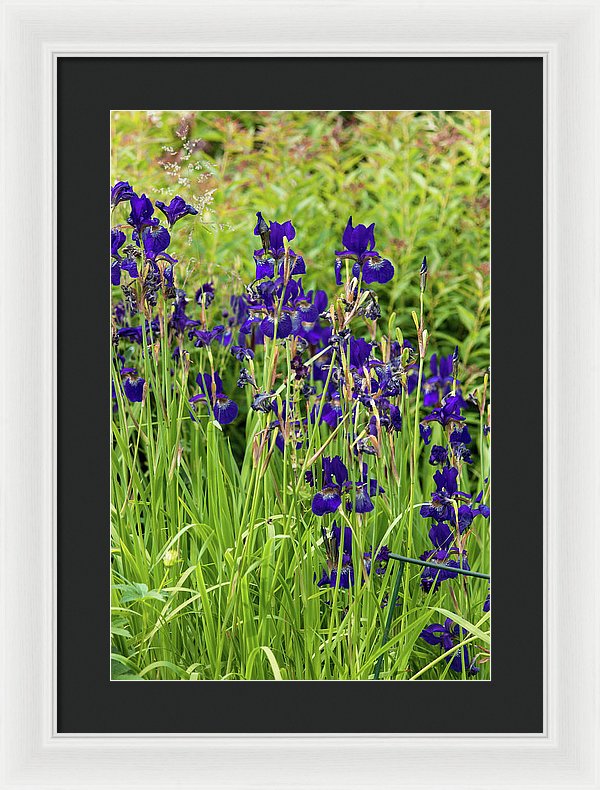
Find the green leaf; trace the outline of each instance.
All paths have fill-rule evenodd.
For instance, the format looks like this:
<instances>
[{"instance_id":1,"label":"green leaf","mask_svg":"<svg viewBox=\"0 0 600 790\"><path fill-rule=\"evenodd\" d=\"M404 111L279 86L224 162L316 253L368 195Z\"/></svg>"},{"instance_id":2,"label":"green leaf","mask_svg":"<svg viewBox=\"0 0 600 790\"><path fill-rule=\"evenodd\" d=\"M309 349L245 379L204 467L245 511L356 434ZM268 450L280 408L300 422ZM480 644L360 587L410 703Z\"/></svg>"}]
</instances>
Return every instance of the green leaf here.
<instances>
[{"instance_id":1,"label":"green leaf","mask_svg":"<svg viewBox=\"0 0 600 790\"><path fill-rule=\"evenodd\" d=\"M155 599L163 602L167 597L165 593L157 590L149 590L145 583L131 583L127 584L114 585L113 588L122 591L121 603L127 603L151 599Z\"/></svg>"},{"instance_id":2,"label":"green leaf","mask_svg":"<svg viewBox=\"0 0 600 790\"><path fill-rule=\"evenodd\" d=\"M474 625L457 614L441 607L429 607L433 610L438 612L448 618L449 618L458 625L479 638L487 644L490 644L490 633L483 632L478 626ZM486 613L479 623L480 624L489 620L489 613Z\"/></svg>"}]
</instances>

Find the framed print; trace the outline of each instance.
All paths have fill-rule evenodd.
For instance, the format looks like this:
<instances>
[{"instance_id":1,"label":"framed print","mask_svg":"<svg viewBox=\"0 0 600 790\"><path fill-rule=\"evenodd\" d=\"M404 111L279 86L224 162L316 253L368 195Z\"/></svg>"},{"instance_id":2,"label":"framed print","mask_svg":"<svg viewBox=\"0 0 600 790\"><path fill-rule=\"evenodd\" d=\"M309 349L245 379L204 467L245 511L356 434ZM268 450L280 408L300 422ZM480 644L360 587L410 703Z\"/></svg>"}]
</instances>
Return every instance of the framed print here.
<instances>
[{"instance_id":1,"label":"framed print","mask_svg":"<svg viewBox=\"0 0 600 790\"><path fill-rule=\"evenodd\" d=\"M136 4L39 7L23 2L4 6L4 130L5 214L11 250L5 261L6 360L2 580L4 631L2 786L171 786L280 787L403 784L414 785L597 787L597 710L593 578L580 560L592 556L597 538L588 501L594 486L591 423L583 417L581 380L594 392L597 194L597 6L544 3L544 27L539 28L539 5L376 5L365 19L359 7L313 9L290 4L284 33L265 5L196 8L147 6L141 31ZM460 780L427 771L433 760L461 766Z\"/></svg>"}]
</instances>

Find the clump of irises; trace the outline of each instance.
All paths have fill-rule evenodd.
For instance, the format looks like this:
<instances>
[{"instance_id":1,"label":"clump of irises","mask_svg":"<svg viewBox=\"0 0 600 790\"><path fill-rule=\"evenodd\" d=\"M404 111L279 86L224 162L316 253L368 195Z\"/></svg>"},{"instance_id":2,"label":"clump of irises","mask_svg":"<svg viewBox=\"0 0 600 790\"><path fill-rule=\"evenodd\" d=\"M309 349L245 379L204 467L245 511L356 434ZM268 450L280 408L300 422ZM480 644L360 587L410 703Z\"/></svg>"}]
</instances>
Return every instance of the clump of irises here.
<instances>
[{"instance_id":1,"label":"clump of irises","mask_svg":"<svg viewBox=\"0 0 600 790\"><path fill-rule=\"evenodd\" d=\"M460 478L464 471L464 465L473 463L469 446L472 440L462 411L467 405L459 388L458 371L459 355L457 347L452 354L438 361L434 354L431 359L431 374L424 386L424 403L434 407L421 421L421 438L429 445L433 423L439 424L443 443L431 446L429 464L439 467L432 477L435 487L430 494L430 502L420 507L420 516L429 522L428 538L433 546L419 557L433 564L440 564L440 570L426 565L421 575L421 587L425 592L438 591L444 582L459 577L459 570L470 570L467 552L468 537L477 516L489 519L490 509L483 501L483 489L475 497L459 489ZM466 645L454 653L447 653L458 639L460 629L447 619L444 624L434 624L421 631L421 638L433 645L440 645L446 652L445 660L449 663L451 670L459 672L466 666L470 675L479 671L470 660ZM482 610L489 611L489 593Z\"/></svg>"},{"instance_id":2,"label":"clump of irises","mask_svg":"<svg viewBox=\"0 0 600 790\"><path fill-rule=\"evenodd\" d=\"M379 609L386 609L394 559L389 544L411 552L416 544L427 547L417 557L428 564L419 571L420 595L428 601L448 588L457 613L468 599L469 543L479 521L490 517L485 485L471 494L474 451L466 414L474 401L462 394L458 347L449 355L430 354L428 375L423 368L429 340L424 324L423 300L428 274L426 257L418 270L422 315L414 314L417 339L413 344L391 323L382 331L378 288L394 279L395 265L376 249L375 224L356 224L350 216L337 244L332 245L332 279L339 288L331 301L325 291L304 285L309 270L293 220L267 220L260 209L248 221L250 282L233 288L199 272L191 288L186 282L184 264L170 250L179 222L191 222L199 211L178 194L167 203L136 192L127 181L118 181L111 189L111 211L124 217L110 229L110 277L115 296L112 317L114 409L128 408L137 421L144 408L164 409L164 387L183 392L186 402L176 419L245 432L255 466L263 475L269 464L282 463L287 467L283 494L312 526L314 563L323 569L314 578L315 589L350 596L366 585L376 597ZM473 674L478 671L465 646L450 651L464 639L463 629L449 619L423 628L421 640L442 650L451 671ZM428 470L435 467L426 504L415 501L416 466L424 453ZM424 523L412 536L413 514L416 507ZM381 530L391 524L400 524L396 530ZM489 594L481 606L489 610ZM324 607L332 602L322 595Z\"/></svg>"}]
</instances>

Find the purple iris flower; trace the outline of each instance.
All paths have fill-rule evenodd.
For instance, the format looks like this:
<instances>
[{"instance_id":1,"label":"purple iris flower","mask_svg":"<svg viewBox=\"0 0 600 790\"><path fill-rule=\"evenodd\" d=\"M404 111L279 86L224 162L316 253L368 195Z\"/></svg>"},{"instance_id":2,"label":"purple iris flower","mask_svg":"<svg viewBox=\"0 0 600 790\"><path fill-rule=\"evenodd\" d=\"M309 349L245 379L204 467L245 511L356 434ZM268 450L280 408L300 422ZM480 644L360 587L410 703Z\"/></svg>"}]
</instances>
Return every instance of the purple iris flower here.
<instances>
[{"instance_id":1,"label":"purple iris flower","mask_svg":"<svg viewBox=\"0 0 600 790\"><path fill-rule=\"evenodd\" d=\"M453 384L453 355L438 358L436 353L431 355L430 364L431 375L425 381L423 385L423 404L427 407L434 407L438 405L441 397L448 394Z\"/></svg>"},{"instance_id":2,"label":"purple iris flower","mask_svg":"<svg viewBox=\"0 0 600 790\"><path fill-rule=\"evenodd\" d=\"M430 465L443 465L447 463L448 459L448 452L446 448L435 444L432 448L429 460Z\"/></svg>"},{"instance_id":3,"label":"purple iris flower","mask_svg":"<svg viewBox=\"0 0 600 790\"><path fill-rule=\"evenodd\" d=\"M348 589L354 585L354 569L352 564L350 555L344 553L341 567L339 575L339 587L342 589ZM338 572L337 565L329 570L323 569L321 578L317 583L318 587L328 586L334 588L338 582Z\"/></svg>"},{"instance_id":4,"label":"purple iris flower","mask_svg":"<svg viewBox=\"0 0 600 790\"><path fill-rule=\"evenodd\" d=\"M377 575L381 575L385 574L387 563L389 560L389 549L387 545L382 545L375 557L375 572ZM365 568L368 575L370 574L372 569L372 549L363 554Z\"/></svg>"},{"instance_id":5,"label":"purple iris flower","mask_svg":"<svg viewBox=\"0 0 600 790\"><path fill-rule=\"evenodd\" d=\"M160 225L150 226L145 226L141 235L146 258L150 260L156 260L157 257L166 250L170 243L170 235L166 228Z\"/></svg>"},{"instance_id":6,"label":"purple iris flower","mask_svg":"<svg viewBox=\"0 0 600 790\"><path fill-rule=\"evenodd\" d=\"M296 232L291 220L281 223L274 221L270 221L270 248L271 252L275 258L279 258L283 256L285 252L284 243L284 236L290 242L295 238Z\"/></svg>"},{"instance_id":7,"label":"purple iris flower","mask_svg":"<svg viewBox=\"0 0 600 790\"><path fill-rule=\"evenodd\" d=\"M451 432L449 440L452 451L456 458L463 461L468 464L472 464L473 463L470 451L467 446L472 440L466 425L461 426L463 427L455 427Z\"/></svg>"},{"instance_id":8,"label":"purple iris flower","mask_svg":"<svg viewBox=\"0 0 600 790\"><path fill-rule=\"evenodd\" d=\"M149 198L144 194L138 196L134 193L130 199L131 213L126 221L140 234L145 226L153 226L158 225L159 220L153 217L154 207Z\"/></svg>"},{"instance_id":9,"label":"purple iris flower","mask_svg":"<svg viewBox=\"0 0 600 790\"><path fill-rule=\"evenodd\" d=\"M400 432L402 429L402 418L401 413L399 407L393 404L389 404L387 409L389 418L389 425L388 427L390 431Z\"/></svg>"},{"instance_id":10,"label":"purple iris flower","mask_svg":"<svg viewBox=\"0 0 600 790\"><path fill-rule=\"evenodd\" d=\"M254 359L254 352L249 348L243 347L239 345L233 345L230 349L230 353L240 362Z\"/></svg>"},{"instance_id":11,"label":"purple iris flower","mask_svg":"<svg viewBox=\"0 0 600 790\"><path fill-rule=\"evenodd\" d=\"M420 515L424 518L430 518L434 520L429 532L429 537L434 546L439 549L448 549L456 537L456 528L460 535L469 528L475 517L480 515L487 519L491 513L488 506L481 503L482 497L482 491L473 502L479 506L475 508L466 504L457 505L460 501L470 500L471 496L458 490L458 470L454 467L445 467L435 473L434 478L436 489L431 496L431 503L421 506Z\"/></svg>"},{"instance_id":12,"label":"purple iris flower","mask_svg":"<svg viewBox=\"0 0 600 790\"><path fill-rule=\"evenodd\" d=\"M438 549L448 549L455 540L456 524L456 517L453 510L449 520L450 524L445 521L438 521L434 520L428 534L431 543ZM471 524L474 516L471 508L466 505L461 505L458 509L458 533L462 535Z\"/></svg>"},{"instance_id":13,"label":"purple iris flower","mask_svg":"<svg viewBox=\"0 0 600 790\"><path fill-rule=\"evenodd\" d=\"M390 358L389 363L384 363L378 360L373 361L379 384L382 393L389 397L400 395L403 389L410 395L417 387L418 375L415 371L416 363L412 345L406 339L401 346L396 340L392 342L390 348ZM408 353L404 350L408 348Z\"/></svg>"},{"instance_id":14,"label":"purple iris flower","mask_svg":"<svg viewBox=\"0 0 600 790\"><path fill-rule=\"evenodd\" d=\"M176 222L187 215L197 215L199 211L189 204L187 204L183 198L177 195L172 199L168 205L161 201L156 201L156 207L161 210L167 219L170 228L172 228Z\"/></svg>"},{"instance_id":15,"label":"purple iris flower","mask_svg":"<svg viewBox=\"0 0 600 790\"><path fill-rule=\"evenodd\" d=\"M111 206L115 207L117 205L122 202L128 201L137 196L136 194L130 185L128 181L118 181L111 189Z\"/></svg>"},{"instance_id":16,"label":"purple iris flower","mask_svg":"<svg viewBox=\"0 0 600 790\"><path fill-rule=\"evenodd\" d=\"M350 363L350 368L360 370L366 366L368 366L368 362L373 348L373 344L369 343L362 338L358 338L350 337L349 341Z\"/></svg>"},{"instance_id":17,"label":"purple iris flower","mask_svg":"<svg viewBox=\"0 0 600 790\"><path fill-rule=\"evenodd\" d=\"M121 268L120 264L118 260L111 261L111 284L114 286L119 286L121 279Z\"/></svg>"},{"instance_id":18,"label":"purple iris flower","mask_svg":"<svg viewBox=\"0 0 600 790\"><path fill-rule=\"evenodd\" d=\"M188 317L186 313L186 309L188 302L185 291L178 289L175 292L175 299L173 305L173 312L169 321L169 327L174 330L176 335L182 335L193 326L197 326L199 322Z\"/></svg>"},{"instance_id":19,"label":"purple iris flower","mask_svg":"<svg viewBox=\"0 0 600 790\"><path fill-rule=\"evenodd\" d=\"M286 303L297 291L297 284L292 280L284 286L283 280L279 278L274 281L267 281L260 283L255 287L251 300L248 305L249 316L242 324L239 331L243 334L249 334L257 323L255 341L261 343L264 337L273 338L275 333L275 324L277 320L277 339L283 339L293 333L293 324L291 314L293 308L289 307ZM276 305L275 298L279 300L279 310Z\"/></svg>"},{"instance_id":20,"label":"purple iris flower","mask_svg":"<svg viewBox=\"0 0 600 790\"><path fill-rule=\"evenodd\" d=\"M491 512L489 506L483 503L482 504L483 492L481 490L474 500L474 504L478 504L478 508L472 508L473 515L480 515L485 518L489 518Z\"/></svg>"},{"instance_id":21,"label":"purple iris flower","mask_svg":"<svg viewBox=\"0 0 600 790\"><path fill-rule=\"evenodd\" d=\"M451 548L428 551L420 556L421 560L439 563L454 568L470 570L465 550L461 552L456 546ZM436 593L444 580L458 577L458 573L444 568L439 570L431 567L424 567L421 576L421 588L428 593L433 585Z\"/></svg>"},{"instance_id":22,"label":"purple iris flower","mask_svg":"<svg viewBox=\"0 0 600 790\"><path fill-rule=\"evenodd\" d=\"M431 413L422 419L422 423L435 421L440 423L444 427L453 423L460 423L465 421L460 412L462 401L462 397L458 395L447 395L442 401L441 407L433 409Z\"/></svg>"},{"instance_id":23,"label":"purple iris flower","mask_svg":"<svg viewBox=\"0 0 600 790\"><path fill-rule=\"evenodd\" d=\"M211 330L207 330L195 329L189 332L189 339L194 341L194 346L198 348L203 348L209 346L214 340L219 338L223 334L225 327L222 325L217 325ZM200 322L195 322L193 323L197 324Z\"/></svg>"},{"instance_id":24,"label":"purple iris flower","mask_svg":"<svg viewBox=\"0 0 600 790\"><path fill-rule=\"evenodd\" d=\"M356 512L363 513L372 511L374 506L371 498L385 491L375 478L368 479L368 468L365 462L362 466L362 475L360 480L354 483L349 480L347 468L338 455L332 458L322 457L322 480L323 488L314 495L311 506L313 514L321 516L327 513L333 513L341 506L343 496L348 496L346 503L346 509L350 511L356 506ZM354 488L355 494L355 504L351 495Z\"/></svg>"},{"instance_id":25,"label":"purple iris flower","mask_svg":"<svg viewBox=\"0 0 600 790\"><path fill-rule=\"evenodd\" d=\"M377 479L373 478L368 479L368 469L367 464L363 462L362 467L362 476L360 481L355 484L355 512L361 513L371 512L374 508L373 497L380 493L384 493L384 489L379 485ZM353 507L352 498L346 502L346 507L348 511L352 511Z\"/></svg>"},{"instance_id":26,"label":"purple iris flower","mask_svg":"<svg viewBox=\"0 0 600 790\"><path fill-rule=\"evenodd\" d=\"M111 263L111 279L112 285L117 286L120 284L122 270L126 271L132 278L136 278L138 274L136 263L133 258L122 258L119 251L124 243L126 239L125 233L117 228L111 228L111 256L113 260Z\"/></svg>"},{"instance_id":27,"label":"purple iris flower","mask_svg":"<svg viewBox=\"0 0 600 790\"><path fill-rule=\"evenodd\" d=\"M332 458L328 457L323 457L322 462L322 475L323 489L314 495L311 506L312 511L315 515L322 516L326 514L335 512L340 506L342 502L342 491L348 487L348 471L338 455Z\"/></svg>"},{"instance_id":28,"label":"purple iris flower","mask_svg":"<svg viewBox=\"0 0 600 790\"><path fill-rule=\"evenodd\" d=\"M128 326L124 326L120 328L116 332L118 338L134 342L141 345L143 341L143 326L138 326L132 327ZM159 322L157 318L156 318L151 321L145 321L144 325L146 333L146 341L149 345L152 343L160 331Z\"/></svg>"},{"instance_id":29,"label":"purple iris flower","mask_svg":"<svg viewBox=\"0 0 600 790\"><path fill-rule=\"evenodd\" d=\"M458 470L454 467L444 467L434 474L434 481L436 484L436 489L431 496L431 505L423 505L420 510L421 516L425 518L431 517L440 520L450 520L454 515L454 503L460 500L469 500L472 496L458 490Z\"/></svg>"},{"instance_id":30,"label":"purple iris flower","mask_svg":"<svg viewBox=\"0 0 600 790\"><path fill-rule=\"evenodd\" d=\"M195 294L195 301L199 304L203 304L207 307L213 302L215 295L215 288L212 282L202 284Z\"/></svg>"},{"instance_id":31,"label":"purple iris flower","mask_svg":"<svg viewBox=\"0 0 600 790\"><path fill-rule=\"evenodd\" d=\"M257 223L254 229L254 235L260 236L263 243L263 249L255 250L254 255L256 266L256 280L275 277L276 266L279 277L284 277L284 262L285 250L283 242L285 236L290 243L295 237L296 232L291 220L282 223L271 221L268 228L261 212L257 212ZM300 275L306 273L306 266L303 258L299 256L290 247L289 254L290 275Z\"/></svg>"},{"instance_id":32,"label":"purple iris flower","mask_svg":"<svg viewBox=\"0 0 600 790\"><path fill-rule=\"evenodd\" d=\"M432 430L430 426L425 426L421 424L419 426L420 436L426 446L430 443L431 439Z\"/></svg>"},{"instance_id":33,"label":"purple iris flower","mask_svg":"<svg viewBox=\"0 0 600 790\"><path fill-rule=\"evenodd\" d=\"M458 490L458 470L451 466L447 466L434 474L433 478L437 487L436 493L441 501L446 501L446 499L460 493ZM463 494L463 496L470 498L468 494Z\"/></svg>"},{"instance_id":34,"label":"purple iris flower","mask_svg":"<svg viewBox=\"0 0 600 790\"><path fill-rule=\"evenodd\" d=\"M334 520L330 535L322 528L323 541L327 562L327 569L323 570L321 578L316 584L320 587L327 586L348 589L354 584L355 575L352 557L352 530L347 525L342 531ZM372 550L365 552L362 560L366 573L370 574L374 565L376 575L384 575L387 563L389 559L389 548L384 545L379 548L373 564L372 557ZM342 554L341 568L338 575L338 567L341 550Z\"/></svg>"},{"instance_id":35,"label":"purple iris flower","mask_svg":"<svg viewBox=\"0 0 600 790\"><path fill-rule=\"evenodd\" d=\"M256 271L255 270L256 280L259 280L265 278L271 278L274 276L275 264L275 260L272 258L268 258L264 260L255 255Z\"/></svg>"},{"instance_id":36,"label":"purple iris flower","mask_svg":"<svg viewBox=\"0 0 600 790\"><path fill-rule=\"evenodd\" d=\"M304 339L311 346L315 348L326 348L329 344L329 340L332 334L332 326L319 320L309 329L302 327L294 331L295 336ZM315 378L318 378L320 366L329 359L327 353L313 364L313 369L316 373ZM317 291L314 296L315 304L321 299L321 293L324 297L325 308L327 301L323 291Z\"/></svg>"},{"instance_id":37,"label":"purple iris flower","mask_svg":"<svg viewBox=\"0 0 600 790\"><path fill-rule=\"evenodd\" d=\"M221 378L216 371L213 376L207 373L198 375L196 380L202 392L189 399L192 404L206 398L216 421L223 425L228 424L234 421L238 415L238 407L235 401L225 395Z\"/></svg>"},{"instance_id":38,"label":"purple iris flower","mask_svg":"<svg viewBox=\"0 0 600 790\"><path fill-rule=\"evenodd\" d=\"M143 337L142 327L140 326L132 327L126 326L118 329L116 334L119 339L127 340L141 345Z\"/></svg>"},{"instance_id":39,"label":"purple iris flower","mask_svg":"<svg viewBox=\"0 0 600 790\"><path fill-rule=\"evenodd\" d=\"M293 330L293 326L291 316L286 312L282 312L277 321L277 339L282 339L289 336ZM269 315L261 320L259 327L262 334L268 338L273 339L275 332L275 326L276 320L274 315Z\"/></svg>"},{"instance_id":40,"label":"purple iris flower","mask_svg":"<svg viewBox=\"0 0 600 790\"><path fill-rule=\"evenodd\" d=\"M435 517L440 519L447 519L454 510L454 502L460 499L470 499L470 495L458 491L458 469L446 466L434 474L434 481L436 484L436 489L431 496L431 505L425 505L421 507L421 515L426 518L429 517Z\"/></svg>"},{"instance_id":41,"label":"purple iris flower","mask_svg":"<svg viewBox=\"0 0 600 790\"><path fill-rule=\"evenodd\" d=\"M378 436L380 428L390 433L395 432L400 432L402 429L402 419L400 409L385 398L381 397L372 400L377 408L379 420L373 413L369 420L368 429L370 436Z\"/></svg>"},{"instance_id":42,"label":"purple iris flower","mask_svg":"<svg viewBox=\"0 0 600 790\"><path fill-rule=\"evenodd\" d=\"M350 217L342 238L342 243L345 248L341 251L336 251L336 281L341 285L341 262L343 258L349 258L354 260L353 271L353 276L358 277L362 268L362 279L366 285L374 282L383 283L389 282L394 277L394 267L390 261L382 258L375 248L375 240L374 235L375 223L368 226L360 224L354 227L352 223L352 217Z\"/></svg>"},{"instance_id":43,"label":"purple iris flower","mask_svg":"<svg viewBox=\"0 0 600 790\"><path fill-rule=\"evenodd\" d=\"M142 402L144 397L145 379L139 376L134 368L122 368L120 372L123 379L123 386L125 394L130 402Z\"/></svg>"},{"instance_id":44,"label":"purple iris flower","mask_svg":"<svg viewBox=\"0 0 600 790\"><path fill-rule=\"evenodd\" d=\"M294 336L304 338L310 345L328 345L324 340L324 335L331 332L331 327L327 327L324 331L319 322L320 315L326 310L328 302L326 293L322 290L310 291L305 295L300 280L298 284L299 288L298 294L291 302Z\"/></svg>"},{"instance_id":45,"label":"purple iris flower","mask_svg":"<svg viewBox=\"0 0 600 790\"><path fill-rule=\"evenodd\" d=\"M455 626L452 620L447 618L444 624L433 624L424 629L419 636L430 645L440 645L443 652L450 650L461 640L460 630L458 625ZM450 666L450 669L456 672L462 672L463 658L465 669L468 674L475 674L479 671L474 662L470 663L467 647L466 645L445 659ZM466 636L466 632L462 628L462 636Z\"/></svg>"},{"instance_id":46,"label":"purple iris flower","mask_svg":"<svg viewBox=\"0 0 600 790\"><path fill-rule=\"evenodd\" d=\"M367 478L366 465L365 463L363 466L363 476L361 481L355 484L356 493L355 498L355 511L358 513L364 513L374 511L374 504L369 493L372 489ZM353 508L353 502L349 499L346 503L346 509L351 512Z\"/></svg>"},{"instance_id":47,"label":"purple iris flower","mask_svg":"<svg viewBox=\"0 0 600 790\"><path fill-rule=\"evenodd\" d=\"M116 258L120 258L119 250L125 242L126 238L125 233L117 228L111 228L111 257Z\"/></svg>"},{"instance_id":48,"label":"purple iris flower","mask_svg":"<svg viewBox=\"0 0 600 790\"><path fill-rule=\"evenodd\" d=\"M291 318L294 330L310 330L318 319L321 312L320 304L315 304L312 299L313 295L312 291L305 295L301 282L297 283L297 293L290 301L290 305L292 309Z\"/></svg>"},{"instance_id":49,"label":"purple iris flower","mask_svg":"<svg viewBox=\"0 0 600 790\"><path fill-rule=\"evenodd\" d=\"M121 270L127 272L132 279L136 279L139 275L136 262L134 258L126 258L121 260L120 264Z\"/></svg>"},{"instance_id":50,"label":"purple iris flower","mask_svg":"<svg viewBox=\"0 0 600 790\"><path fill-rule=\"evenodd\" d=\"M490 597L490 593L489 590L483 606L483 611L485 612L489 612L491 607Z\"/></svg>"},{"instance_id":51,"label":"purple iris flower","mask_svg":"<svg viewBox=\"0 0 600 790\"><path fill-rule=\"evenodd\" d=\"M466 445L471 443L472 439L466 425L459 427L455 427L452 431L450 435L450 445L461 444Z\"/></svg>"},{"instance_id":52,"label":"purple iris flower","mask_svg":"<svg viewBox=\"0 0 600 790\"><path fill-rule=\"evenodd\" d=\"M352 530L348 527L344 527L343 533L334 521L331 534L327 535L326 531L322 528L323 544L325 548L327 563L327 569L323 571L321 579L317 582L317 586L321 587L325 586L334 587L338 586L343 589L348 589L353 585L355 580L352 562ZM341 567L338 575L340 549L342 553Z\"/></svg>"},{"instance_id":53,"label":"purple iris flower","mask_svg":"<svg viewBox=\"0 0 600 790\"><path fill-rule=\"evenodd\" d=\"M336 427L343 415L341 404L340 392L332 392L330 399L324 404L321 415L321 421L325 423L332 429Z\"/></svg>"}]
</instances>

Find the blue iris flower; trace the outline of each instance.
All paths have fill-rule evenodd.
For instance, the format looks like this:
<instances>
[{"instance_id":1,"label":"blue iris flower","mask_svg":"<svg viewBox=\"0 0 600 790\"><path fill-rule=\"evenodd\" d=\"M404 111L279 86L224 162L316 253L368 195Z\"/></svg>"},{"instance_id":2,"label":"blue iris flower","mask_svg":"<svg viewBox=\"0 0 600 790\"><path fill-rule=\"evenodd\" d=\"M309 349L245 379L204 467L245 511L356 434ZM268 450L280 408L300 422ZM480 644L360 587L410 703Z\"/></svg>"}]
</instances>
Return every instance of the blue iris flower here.
<instances>
[{"instance_id":1,"label":"blue iris flower","mask_svg":"<svg viewBox=\"0 0 600 790\"><path fill-rule=\"evenodd\" d=\"M196 380L202 392L189 399L191 403L195 403L201 400L206 400L216 421L223 425L228 424L234 421L238 415L238 408L237 403L224 394L222 379L216 371L213 376L207 373L203 374L199 373Z\"/></svg>"},{"instance_id":2,"label":"blue iris flower","mask_svg":"<svg viewBox=\"0 0 600 790\"><path fill-rule=\"evenodd\" d=\"M123 380L123 388L126 396L130 402L142 402L144 397L145 383L146 383L144 378L138 375L136 369L132 368L122 368L120 372Z\"/></svg>"},{"instance_id":3,"label":"blue iris flower","mask_svg":"<svg viewBox=\"0 0 600 790\"><path fill-rule=\"evenodd\" d=\"M336 283L341 286L341 265L342 259L350 259L354 261L352 275L358 277L362 270L362 279L365 284L390 282L394 275L394 267L390 261L382 258L375 248L375 240L374 235L375 223L368 226L360 224L354 227L350 216L342 238L343 250L336 252Z\"/></svg>"},{"instance_id":4,"label":"blue iris flower","mask_svg":"<svg viewBox=\"0 0 600 790\"><path fill-rule=\"evenodd\" d=\"M130 201L136 194L132 188L128 181L118 181L111 189L111 206L115 207L117 205L122 202Z\"/></svg>"},{"instance_id":5,"label":"blue iris flower","mask_svg":"<svg viewBox=\"0 0 600 790\"><path fill-rule=\"evenodd\" d=\"M461 396L455 394L449 395L443 398L441 407L433 409L431 413L422 419L422 423L433 422L438 422L444 427L451 424L464 422L465 418L461 416L461 406L463 401Z\"/></svg>"},{"instance_id":6,"label":"blue iris flower","mask_svg":"<svg viewBox=\"0 0 600 790\"><path fill-rule=\"evenodd\" d=\"M466 636L466 632L462 628L462 636L458 625L454 625L452 619L446 618L444 625L436 623L429 626L421 631L420 637L430 645L440 645L443 652L449 651ZM479 671L474 662L470 661L466 644L463 647L445 658L446 662L450 664L450 669L455 672L462 672L463 662L467 673L473 675Z\"/></svg>"},{"instance_id":7,"label":"blue iris flower","mask_svg":"<svg viewBox=\"0 0 600 790\"><path fill-rule=\"evenodd\" d=\"M161 201L156 201L156 206L166 216L170 229L174 226L177 221L188 215L197 215L198 211L191 205L186 203L184 199L178 195L172 199L168 205Z\"/></svg>"},{"instance_id":8,"label":"blue iris flower","mask_svg":"<svg viewBox=\"0 0 600 790\"><path fill-rule=\"evenodd\" d=\"M346 467L339 457L335 456L334 458L327 457L323 457L322 462L322 490L316 493L313 498L311 506L312 511L315 515L322 516L328 513L334 513L340 506L342 502L342 492L348 489L348 471Z\"/></svg>"},{"instance_id":9,"label":"blue iris flower","mask_svg":"<svg viewBox=\"0 0 600 790\"><path fill-rule=\"evenodd\" d=\"M314 514L320 516L336 512L342 503L342 497L347 496L346 509L350 511L355 507L358 513L371 512L374 508L372 497L385 492L375 478L368 478L368 468L366 463L362 463L362 472L361 479L355 483L350 481L347 468L338 455L332 458L322 457L322 489L313 496L311 507ZM354 490L354 502L352 496Z\"/></svg>"},{"instance_id":10,"label":"blue iris flower","mask_svg":"<svg viewBox=\"0 0 600 790\"><path fill-rule=\"evenodd\" d=\"M465 551L460 551L457 547L452 547L448 549L436 549L426 552L419 556L421 560L437 563L454 568L470 570ZM456 578L458 573L447 568L436 569L429 567L425 567L421 574L421 587L427 593L434 585L434 593L438 590L443 582L449 579Z\"/></svg>"},{"instance_id":11,"label":"blue iris flower","mask_svg":"<svg viewBox=\"0 0 600 790\"><path fill-rule=\"evenodd\" d=\"M280 277L284 277L284 264L285 250L283 241L284 237L290 242L295 238L296 232L291 220L282 223L271 221L268 227L261 213L257 212L257 221L253 235L260 236L263 243L263 248L254 251L254 258L256 266L256 280L275 277L276 271ZM306 270L304 259L296 254L294 250L289 248L289 258L290 276L305 274Z\"/></svg>"},{"instance_id":12,"label":"blue iris flower","mask_svg":"<svg viewBox=\"0 0 600 790\"><path fill-rule=\"evenodd\" d=\"M423 404L427 407L433 407L438 405L441 398L449 393L454 383L453 376L453 358L452 354L438 359L437 354L433 353L430 359L430 367L431 375L423 382Z\"/></svg>"},{"instance_id":13,"label":"blue iris flower","mask_svg":"<svg viewBox=\"0 0 600 790\"><path fill-rule=\"evenodd\" d=\"M430 443L431 439L432 430L430 426L425 426L421 424L419 426L420 436L426 446Z\"/></svg>"},{"instance_id":14,"label":"blue iris flower","mask_svg":"<svg viewBox=\"0 0 600 790\"><path fill-rule=\"evenodd\" d=\"M446 448L435 444L432 448L429 460L430 465L443 465L447 463L448 459L448 452Z\"/></svg>"},{"instance_id":15,"label":"blue iris flower","mask_svg":"<svg viewBox=\"0 0 600 790\"><path fill-rule=\"evenodd\" d=\"M140 197L134 193L129 199L131 210L127 222L140 234L145 226L153 226L158 225L159 220L152 216L154 212L154 207L151 201L144 193Z\"/></svg>"}]
</instances>

